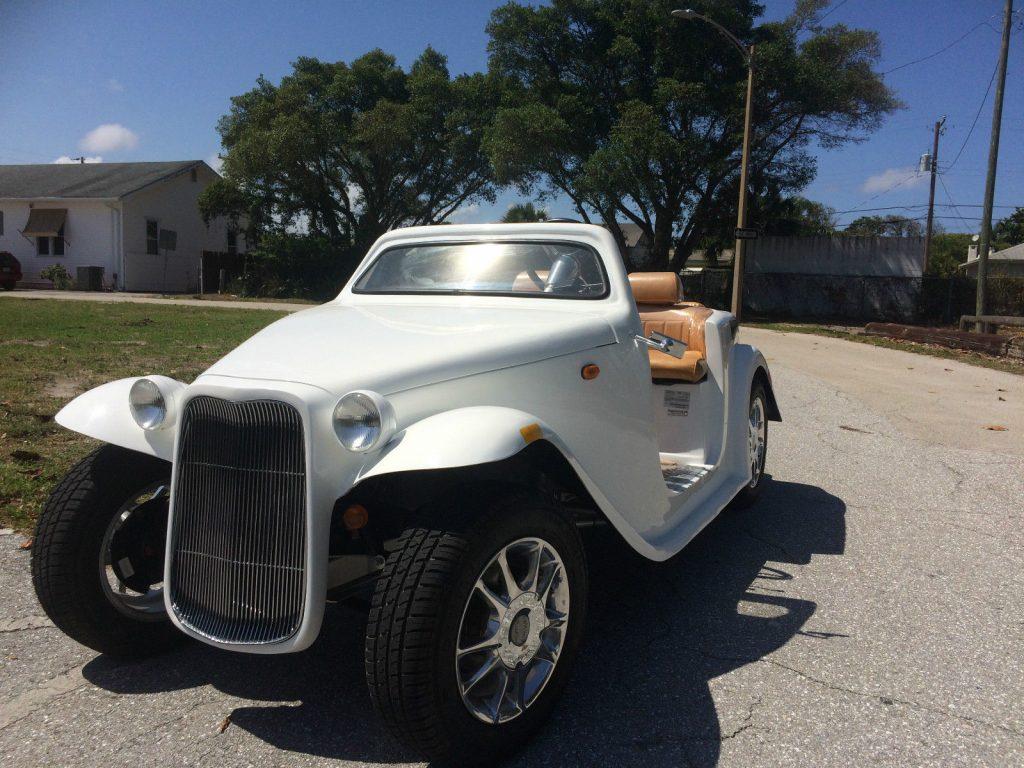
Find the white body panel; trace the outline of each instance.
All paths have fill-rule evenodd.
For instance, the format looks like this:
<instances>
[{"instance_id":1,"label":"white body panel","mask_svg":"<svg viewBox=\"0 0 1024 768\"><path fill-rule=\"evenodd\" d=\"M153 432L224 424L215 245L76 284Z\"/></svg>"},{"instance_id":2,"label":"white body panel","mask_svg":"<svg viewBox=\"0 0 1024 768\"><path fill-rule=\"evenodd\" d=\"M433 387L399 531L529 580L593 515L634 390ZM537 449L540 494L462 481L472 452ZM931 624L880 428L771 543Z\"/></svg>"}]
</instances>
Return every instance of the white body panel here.
<instances>
[{"instance_id":1,"label":"white body panel","mask_svg":"<svg viewBox=\"0 0 1024 768\"><path fill-rule=\"evenodd\" d=\"M651 384L647 347L634 338L642 326L616 246L607 230L586 225L546 224L501 226L482 225L406 229L387 234L371 250L353 279L336 300L278 321L233 351L181 391L181 402L202 393L233 400L280 399L297 407L305 423L308 482L308 590L311 606L298 633L282 644L244 648L251 652L284 652L308 647L318 632L326 586L327 534L334 502L364 480L378 475L489 463L513 456L528 444L520 430L536 423L543 438L560 450L609 521L638 552L655 561L673 556L750 481L746 423L750 385L759 368L768 371L762 355L751 347L734 343L731 314L716 311L706 323L708 377L699 384L664 387ZM563 300L520 297L359 295L350 288L382 249L400 242L545 239L588 243L602 256L611 286L607 297L596 300ZM128 379L106 385L77 398L57 416L61 424L96 438L173 460L175 425L148 434L136 426L127 409ZM394 408L397 430L387 444L367 453L346 452L333 433L332 411L340 396L357 388L383 394ZM658 462L666 455L685 464L707 466L706 476L686 494L668 491ZM688 393L689 410L685 414L663 407L666 389ZM583 380L580 369L591 363L601 367L597 379Z\"/></svg>"}]
</instances>

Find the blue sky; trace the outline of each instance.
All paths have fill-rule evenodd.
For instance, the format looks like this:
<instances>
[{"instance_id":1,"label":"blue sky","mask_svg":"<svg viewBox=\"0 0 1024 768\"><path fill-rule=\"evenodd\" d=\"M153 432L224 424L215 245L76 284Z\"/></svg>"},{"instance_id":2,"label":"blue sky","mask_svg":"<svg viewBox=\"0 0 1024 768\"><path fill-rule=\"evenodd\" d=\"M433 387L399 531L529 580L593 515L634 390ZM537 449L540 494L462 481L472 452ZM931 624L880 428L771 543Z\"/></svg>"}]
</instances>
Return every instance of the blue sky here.
<instances>
[{"instance_id":1,"label":"blue sky","mask_svg":"<svg viewBox=\"0 0 1024 768\"><path fill-rule=\"evenodd\" d=\"M110 161L214 158L219 147L215 121L227 110L230 97L251 88L259 73L277 81L298 55L349 60L376 46L392 51L405 66L429 43L447 55L453 73L486 67L486 20L496 2L485 0L438 2L395 0L325 2L173 3L56 2L4 0L0 13L0 163L50 162L60 157L84 155ZM828 20L881 32L883 72L937 51L968 33L962 41L930 60L894 71L886 79L907 105L863 144L819 154L819 176L805 193L840 210L920 205L927 202L927 178L913 175L920 154L930 148L932 124L944 114L948 119L940 150L942 177L936 200L944 206L937 213L949 231L973 231L982 203L991 119L991 93L965 146L964 142L996 65L1003 0L837 0ZM1011 46L996 201L1001 206L1024 205L1024 35L1019 11ZM495 205L460 211L459 221L486 221L498 217L518 195L506 192ZM792 9L793 0L767 0L767 18L782 17ZM549 206L555 215L573 215L568 205ZM919 208L877 213L921 214ZM862 213L842 213L843 224ZM947 167L964 144L955 168Z\"/></svg>"}]
</instances>

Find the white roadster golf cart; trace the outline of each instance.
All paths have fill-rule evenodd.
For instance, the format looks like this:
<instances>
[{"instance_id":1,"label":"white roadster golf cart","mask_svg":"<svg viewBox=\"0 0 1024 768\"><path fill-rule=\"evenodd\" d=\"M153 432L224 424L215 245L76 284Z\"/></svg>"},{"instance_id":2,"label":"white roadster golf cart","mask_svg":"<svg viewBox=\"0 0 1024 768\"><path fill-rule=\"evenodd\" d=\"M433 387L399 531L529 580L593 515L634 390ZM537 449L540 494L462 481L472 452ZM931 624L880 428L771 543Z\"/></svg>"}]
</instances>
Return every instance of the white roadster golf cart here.
<instances>
[{"instance_id":1,"label":"white roadster golf cart","mask_svg":"<svg viewBox=\"0 0 1024 768\"><path fill-rule=\"evenodd\" d=\"M57 414L59 424L104 442L57 486L41 516L33 549L32 573L39 600L56 625L77 641L106 654L141 656L159 651L187 636L226 650L282 654L302 650L317 638L327 599L372 594L365 648L366 675L374 705L396 734L426 757L464 764L495 761L522 743L550 712L566 681L583 632L588 583L580 526L609 523L638 553L660 562L679 551L730 502L750 503L761 487L769 421L780 418L766 362L758 350L737 342L734 316L682 301L679 278L673 273L626 274L613 237L595 225L549 223L408 228L381 237L336 300L277 321L220 360L190 384L157 375L114 381L81 395Z\"/></svg>"}]
</instances>

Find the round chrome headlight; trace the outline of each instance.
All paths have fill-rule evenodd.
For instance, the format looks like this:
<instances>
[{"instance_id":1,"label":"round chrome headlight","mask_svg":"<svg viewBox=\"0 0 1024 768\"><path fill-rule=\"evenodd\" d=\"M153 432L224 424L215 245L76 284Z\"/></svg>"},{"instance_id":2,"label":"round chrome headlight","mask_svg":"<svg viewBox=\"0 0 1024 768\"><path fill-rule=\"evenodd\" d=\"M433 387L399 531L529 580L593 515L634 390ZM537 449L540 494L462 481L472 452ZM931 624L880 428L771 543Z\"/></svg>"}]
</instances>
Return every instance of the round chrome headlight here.
<instances>
[{"instance_id":1,"label":"round chrome headlight","mask_svg":"<svg viewBox=\"0 0 1024 768\"><path fill-rule=\"evenodd\" d=\"M336 405L333 415L333 426L338 439L347 450L355 452L365 452L374 449L390 438L394 431L395 423L393 411L389 403L379 394L367 391L356 391L346 394Z\"/></svg>"},{"instance_id":2,"label":"round chrome headlight","mask_svg":"<svg viewBox=\"0 0 1024 768\"><path fill-rule=\"evenodd\" d=\"M142 378L136 381L130 389L129 398L131 413L136 423L145 430L154 430L160 428L164 423L168 414L167 402L160 388L153 380Z\"/></svg>"}]
</instances>

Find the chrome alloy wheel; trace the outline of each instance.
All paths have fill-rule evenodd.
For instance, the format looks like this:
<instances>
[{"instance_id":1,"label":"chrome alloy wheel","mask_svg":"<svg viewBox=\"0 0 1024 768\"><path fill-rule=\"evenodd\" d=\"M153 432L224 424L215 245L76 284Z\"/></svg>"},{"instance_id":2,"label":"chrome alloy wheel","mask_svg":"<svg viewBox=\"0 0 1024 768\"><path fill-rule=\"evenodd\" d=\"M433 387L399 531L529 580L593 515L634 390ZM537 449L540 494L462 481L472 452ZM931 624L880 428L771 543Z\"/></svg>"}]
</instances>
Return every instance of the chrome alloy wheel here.
<instances>
[{"instance_id":1,"label":"chrome alloy wheel","mask_svg":"<svg viewBox=\"0 0 1024 768\"><path fill-rule=\"evenodd\" d=\"M460 623L456 652L456 673L459 690L466 708L477 718L489 724L503 723L518 717L536 700L551 677L560 656L568 625L570 594L566 571L560 556L551 544L539 538L523 538L500 549L479 575L469 595Z\"/></svg>"},{"instance_id":2,"label":"chrome alloy wheel","mask_svg":"<svg viewBox=\"0 0 1024 768\"><path fill-rule=\"evenodd\" d=\"M101 544L99 564L101 586L106 597L115 608L128 616L146 621L162 621L166 617L163 595L162 569L165 540L166 520L169 489L167 480L162 480L140 490L124 503L108 525ZM131 543L123 543L120 538L131 537ZM155 523L157 531L150 530Z\"/></svg>"},{"instance_id":3,"label":"chrome alloy wheel","mask_svg":"<svg viewBox=\"0 0 1024 768\"><path fill-rule=\"evenodd\" d=\"M764 466L767 430L764 402L761 397L754 397L751 402L749 415L748 432L748 454L752 473L749 487L753 488L757 486L761 478Z\"/></svg>"}]
</instances>

